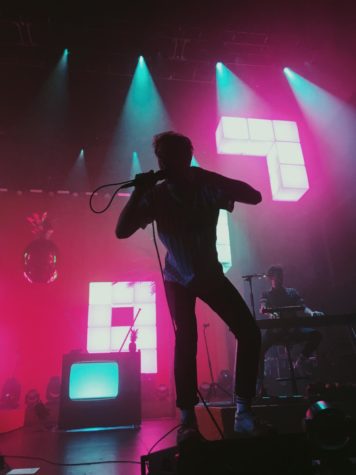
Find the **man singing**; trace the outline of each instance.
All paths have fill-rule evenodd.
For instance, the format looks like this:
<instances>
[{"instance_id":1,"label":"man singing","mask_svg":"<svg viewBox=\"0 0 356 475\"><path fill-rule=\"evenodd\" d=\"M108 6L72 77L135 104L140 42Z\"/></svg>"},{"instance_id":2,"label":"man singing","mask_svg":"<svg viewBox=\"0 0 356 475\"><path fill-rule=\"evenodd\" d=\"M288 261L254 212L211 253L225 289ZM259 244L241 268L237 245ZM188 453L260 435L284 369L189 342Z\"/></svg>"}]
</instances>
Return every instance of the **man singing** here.
<instances>
[{"instance_id":1,"label":"man singing","mask_svg":"<svg viewBox=\"0 0 356 475\"><path fill-rule=\"evenodd\" d=\"M170 312L175 325L175 348L174 367L176 390L176 403L181 411L181 425L177 437L178 443L191 437L200 437L194 407L198 403L196 358L197 350L197 327L194 302L199 298L209 305L229 327L238 340L236 371L236 398L237 404L234 427L236 433L254 435L257 431L257 425L251 410L251 400L255 395L261 338L259 330L247 306L238 291L224 275L216 250L216 229L220 209L233 210L235 202L259 204L262 195L248 184L196 167L191 167L193 147L189 137L170 131L154 136L153 146L164 181L157 185L157 176L152 172L137 175L135 189L120 215L116 229L116 236L121 239L129 237L140 228L156 220L159 237L167 251L165 259L164 278L165 291Z\"/></svg>"}]
</instances>

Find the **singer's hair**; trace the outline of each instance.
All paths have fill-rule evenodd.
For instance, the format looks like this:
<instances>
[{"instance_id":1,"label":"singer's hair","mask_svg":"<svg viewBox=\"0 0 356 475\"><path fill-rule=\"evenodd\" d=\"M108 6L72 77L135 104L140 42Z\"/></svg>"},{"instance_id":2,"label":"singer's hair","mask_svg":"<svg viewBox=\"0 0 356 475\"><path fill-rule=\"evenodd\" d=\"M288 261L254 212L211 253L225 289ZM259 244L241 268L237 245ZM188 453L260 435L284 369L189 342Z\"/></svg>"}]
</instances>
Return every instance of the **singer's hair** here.
<instances>
[{"instance_id":1,"label":"singer's hair","mask_svg":"<svg viewBox=\"0 0 356 475\"><path fill-rule=\"evenodd\" d=\"M273 265L268 269L267 274L269 276L283 275L283 267L280 265Z\"/></svg>"},{"instance_id":2,"label":"singer's hair","mask_svg":"<svg viewBox=\"0 0 356 475\"><path fill-rule=\"evenodd\" d=\"M184 166L189 166L193 155L193 146L191 141L188 137L173 131L167 131L154 136L153 142L154 152L159 159L167 163L179 161Z\"/></svg>"}]
</instances>

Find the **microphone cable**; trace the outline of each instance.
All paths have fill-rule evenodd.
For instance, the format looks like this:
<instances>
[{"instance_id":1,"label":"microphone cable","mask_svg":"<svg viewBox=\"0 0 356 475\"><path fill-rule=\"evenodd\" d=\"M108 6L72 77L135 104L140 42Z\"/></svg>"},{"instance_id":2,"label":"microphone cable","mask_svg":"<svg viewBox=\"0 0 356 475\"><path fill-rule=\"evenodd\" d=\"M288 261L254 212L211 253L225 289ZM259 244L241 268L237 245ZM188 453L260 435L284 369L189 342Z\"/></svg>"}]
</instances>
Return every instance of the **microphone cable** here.
<instances>
[{"instance_id":1,"label":"microphone cable","mask_svg":"<svg viewBox=\"0 0 356 475\"><path fill-rule=\"evenodd\" d=\"M105 212L111 205L115 197L122 188L133 180L129 180L124 182L113 183L102 185L96 188L91 194L89 200L89 206L92 212L96 214L101 214ZM114 186L118 187L114 190L114 191L108 203L103 209L99 210L95 209L92 202L95 195L102 189L109 187L113 187Z\"/></svg>"},{"instance_id":2,"label":"microphone cable","mask_svg":"<svg viewBox=\"0 0 356 475\"><path fill-rule=\"evenodd\" d=\"M98 187L91 193L89 201L89 205L92 212L96 214L101 214L105 212L111 205L115 197L124 186L132 182L132 180L128 180L124 182L113 183L102 185ZM102 189L114 186L118 187L114 191L107 205L103 209L99 210L95 209L92 202L95 195ZM157 259L159 264L160 272L164 289L164 275L162 263L158 247L156 233L155 224L152 220L152 232L154 245L156 252ZM220 435L221 439L224 439L224 435L219 426L202 395L198 388L197 390L198 394L213 423L218 431ZM174 334L175 336L177 331L175 322L172 315L170 311L169 312L171 321Z\"/></svg>"},{"instance_id":3,"label":"microphone cable","mask_svg":"<svg viewBox=\"0 0 356 475\"><path fill-rule=\"evenodd\" d=\"M102 185L96 188L91 194L89 201L89 206L92 212L96 214L100 214L105 212L111 205L115 197L122 188L127 188L135 185L139 183L143 183L143 177L149 177L150 181L154 184L160 180L165 179L166 175L166 171L160 170L154 173L151 169L149 172L138 174L136 174L135 178L127 181ZM99 210L95 209L92 203L93 198L98 191L105 188L115 186L117 187L107 205L103 209ZM152 182L153 178L154 182Z\"/></svg>"}]
</instances>

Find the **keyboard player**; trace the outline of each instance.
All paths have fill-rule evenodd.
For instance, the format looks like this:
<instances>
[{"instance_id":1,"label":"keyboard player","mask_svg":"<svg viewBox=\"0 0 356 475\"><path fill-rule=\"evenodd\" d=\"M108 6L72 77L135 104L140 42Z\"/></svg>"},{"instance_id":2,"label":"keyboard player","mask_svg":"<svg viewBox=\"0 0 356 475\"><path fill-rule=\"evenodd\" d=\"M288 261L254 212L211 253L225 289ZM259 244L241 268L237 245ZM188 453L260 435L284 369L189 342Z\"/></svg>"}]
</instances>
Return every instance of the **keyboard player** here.
<instances>
[{"instance_id":1,"label":"keyboard player","mask_svg":"<svg viewBox=\"0 0 356 475\"><path fill-rule=\"evenodd\" d=\"M260 301L260 313L269 318L287 318L299 316L322 316L323 312L312 310L306 306L303 299L295 288L289 288L284 286L284 275L282 266L273 265L269 268L267 275L271 283L271 288L262 294ZM315 351L322 340L322 336L320 332L312 328L300 327L301 328L280 329L267 329L262 337L258 382L257 380L257 395L260 396L267 393L263 383L264 371L264 361L266 352L273 346L278 345L284 345L287 341L289 344L304 343L301 353L294 364L294 368L300 373L304 375L310 374L310 357ZM300 307L300 311L283 309L286 307ZM266 313L266 309L270 309L271 313ZM278 311L272 311L274 309L278 309Z\"/></svg>"}]
</instances>

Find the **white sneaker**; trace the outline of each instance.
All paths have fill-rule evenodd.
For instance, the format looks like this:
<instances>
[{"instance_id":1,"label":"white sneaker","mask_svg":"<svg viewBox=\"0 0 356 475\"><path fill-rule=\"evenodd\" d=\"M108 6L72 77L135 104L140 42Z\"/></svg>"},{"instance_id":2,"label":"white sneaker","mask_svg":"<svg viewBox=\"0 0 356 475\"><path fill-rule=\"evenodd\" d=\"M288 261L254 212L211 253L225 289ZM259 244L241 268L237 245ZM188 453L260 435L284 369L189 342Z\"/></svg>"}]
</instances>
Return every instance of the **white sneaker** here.
<instances>
[{"instance_id":1,"label":"white sneaker","mask_svg":"<svg viewBox=\"0 0 356 475\"><path fill-rule=\"evenodd\" d=\"M234 427L234 431L237 436L241 436L254 437L270 435L276 432L272 425L264 421L257 419L254 414L250 411L237 412L237 410L235 414Z\"/></svg>"},{"instance_id":2,"label":"white sneaker","mask_svg":"<svg viewBox=\"0 0 356 475\"><path fill-rule=\"evenodd\" d=\"M237 410L235 414L234 427L234 432L241 434L250 435L254 434L255 428L255 418L252 412L251 411L237 412Z\"/></svg>"}]
</instances>

